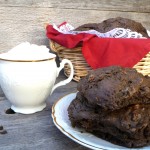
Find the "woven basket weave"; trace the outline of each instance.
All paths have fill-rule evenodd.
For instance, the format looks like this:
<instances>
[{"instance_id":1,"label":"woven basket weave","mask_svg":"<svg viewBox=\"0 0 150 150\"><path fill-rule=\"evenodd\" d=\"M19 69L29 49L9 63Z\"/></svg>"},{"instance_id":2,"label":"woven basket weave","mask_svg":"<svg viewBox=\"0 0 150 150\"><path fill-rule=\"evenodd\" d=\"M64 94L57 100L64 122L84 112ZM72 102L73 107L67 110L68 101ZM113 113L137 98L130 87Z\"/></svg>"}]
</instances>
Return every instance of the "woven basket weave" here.
<instances>
[{"instance_id":1,"label":"woven basket weave","mask_svg":"<svg viewBox=\"0 0 150 150\"><path fill-rule=\"evenodd\" d=\"M88 71L92 70L92 69L87 63L83 56L81 51L81 47L77 47L73 49L67 49L67 48L60 45L55 42L51 41L50 42L50 47L52 51L56 52L60 60L65 59L69 59L72 63L74 67L74 75L73 80L77 81L77 82L83 77L87 75ZM148 53L141 61L136 64L133 68L137 69L136 70L144 75L146 75L150 76L150 53ZM64 74L68 77L70 74L70 69L68 65L66 65L64 69Z\"/></svg>"}]
</instances>

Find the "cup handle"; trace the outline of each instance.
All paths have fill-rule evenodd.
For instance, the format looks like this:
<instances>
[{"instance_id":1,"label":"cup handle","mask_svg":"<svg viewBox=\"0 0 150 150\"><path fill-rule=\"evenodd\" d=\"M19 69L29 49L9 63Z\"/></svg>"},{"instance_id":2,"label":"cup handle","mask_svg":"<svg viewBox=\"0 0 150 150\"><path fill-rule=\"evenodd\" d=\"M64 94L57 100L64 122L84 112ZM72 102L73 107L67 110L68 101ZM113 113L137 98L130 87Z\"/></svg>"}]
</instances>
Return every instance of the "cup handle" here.
<instances>
[{"instance_id":1,"label":"cup handle","mask_svg":"<svg viewBox=\"0 0 150 150\"><path fill-rule=\"evenodd\" d=\"M60 86L66 85L68 83L73 79L74 71L73 66L70 60L66 59L63 59L60 64L60 66L61 67L57 68L57 78L60 72L64 67L65 64L69 64L71 71L70 75L69 76L66 80L61 81L53 86L52 90L51 91L51 95L55 89Z\"/></svg>"}]
</instances>

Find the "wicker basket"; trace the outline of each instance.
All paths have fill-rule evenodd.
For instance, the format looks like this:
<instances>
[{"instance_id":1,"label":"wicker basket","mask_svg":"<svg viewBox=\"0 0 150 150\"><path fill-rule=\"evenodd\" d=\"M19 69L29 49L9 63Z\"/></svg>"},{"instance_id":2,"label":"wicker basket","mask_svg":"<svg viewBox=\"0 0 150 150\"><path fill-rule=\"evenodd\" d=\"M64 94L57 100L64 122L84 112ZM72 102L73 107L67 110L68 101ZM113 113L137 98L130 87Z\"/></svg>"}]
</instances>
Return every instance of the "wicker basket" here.
<instances>
[{"instance_id":1,"label":"wicker basket","mask_svg":"<svg viewBox=\"0 0 150 150\"><path fill-rule=\"evenodd\" d=\"M74 68L74 75L73 80L77 81L78 82L82 77L86 76L89 70L91 70L91 68L86 62L86 61L83 56L81 51L81 47L77 47L72 50L73 49L67 49L67 48L60 45L55 42L51 41L50 42L50 46L51 50L57 53L60 60L65 58L70 60L73 64ZM133 68L137 69L136 70L144 75L146 75L150 76L150 53L148 53L141 61L136 64ZM64 74L68 77L70 73L70 69L68 65L66 65L64 69Z\"/></svg>"}]
</instances>

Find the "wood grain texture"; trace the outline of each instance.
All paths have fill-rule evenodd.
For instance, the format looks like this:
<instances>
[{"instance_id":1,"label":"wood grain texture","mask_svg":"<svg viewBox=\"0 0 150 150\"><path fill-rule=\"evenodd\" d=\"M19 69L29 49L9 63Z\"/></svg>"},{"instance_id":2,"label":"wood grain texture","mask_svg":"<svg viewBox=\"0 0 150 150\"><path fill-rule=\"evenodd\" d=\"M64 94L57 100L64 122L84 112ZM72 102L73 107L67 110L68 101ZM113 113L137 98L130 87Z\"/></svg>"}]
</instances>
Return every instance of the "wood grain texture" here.
<instances>
[{"instance_id":1,"label":"wood grain texture","mask_svg":"<svg viewBox=\"0 0 150 150\"><path fill-rule=\"evenodd\" d=\"M149 16L150 10L149 0L142 0L144 1L136 0L128 1L118 0L112 0L108 1L102 0L86 0L82 1L76 0L77 1L67 0L62 1L60 0L43 0L45 1L39 0L0 0L0 27L1 25L0 32L1 37L0 40L0 51L7 50L13 47L22 42L28 41L32 43L39 44L39 45L43 44L48 46L48 40L45 34L44 24L48 22L53 23L59 24L64 21L67 21L75 26L75 27L82 24L92 22L99 22L107 18L120 16L136 20L142 23L146 28L150 30L150 21L148 20Z\"/></svg>"},{"instance_id":2,"label":"wood grain texture","mask_svg":"<svg viewBox=\"0 0 150 150\"><path fill-rule=\"evenodd\" d=\"M44 24L47 23L54 23L59 24L63 22L63 21L67 21L76 27L79 25L86 23L93 22L100 22L105 19L112 17L117 17L119 16L128 18L133 19L140 22L149 30L150 30L150 22L148 18L149 18L150 13L127 12L117 11L111 11L93 10L81 9L83 10L75 9L67 9L39 7L34 7L16 6L11 7L11 6L7 7L3 6L3 8L0 4L0 36L1 34L0 43L0 49L1 51L6 50L8 50L22 42L28 41L32 43L39 44L39 45L43 44L48 46L48 42L49 42L45 34Z\"/></svg>"},{"instance_id":3,"label":"wood grain texture","mask_svg":"<svg viewBox=\"0 0 150 150\"><path fill-rule=\"evenodd\" d=\"M1 0L0 3L1 6L12 7L12 6L23 7L42 7L57 8L74 9L78 9L99 10L109 10L122 11L127 12L125 11L136 12L150 12L150 9L149 0L129 0L123 1L125 0L108 0L110 1L102 0L82 0L84 1L78 0L74 0L76 1L70 0L62 0L64 1L58 0L37 0Z\"/></svg>"}]
</instances>

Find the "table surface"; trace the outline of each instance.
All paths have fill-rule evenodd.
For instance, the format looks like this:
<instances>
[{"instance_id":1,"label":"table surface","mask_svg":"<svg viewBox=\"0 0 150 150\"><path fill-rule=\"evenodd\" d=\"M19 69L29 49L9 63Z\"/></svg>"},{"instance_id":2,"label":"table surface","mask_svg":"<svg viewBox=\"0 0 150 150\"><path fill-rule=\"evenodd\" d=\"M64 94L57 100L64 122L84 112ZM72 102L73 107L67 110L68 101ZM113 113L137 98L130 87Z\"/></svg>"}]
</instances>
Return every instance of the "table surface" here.
<instances>
[{"instance_id":1,"label":"table surface","mask_svg":"<svg viewBox=\"0 0 150 150\"><path fill-rule=\"evenodd\" d=\"M51 112L52 106L57 100L66 95L73 92L76 92L77 82L73 81L67 85L57 88L53 93L47 100L47 106L43 111L32 114L27 115L16 113L12 114L6 113L9 109L11 105L10 103L6 98L4 94L0 88L0 127L2 124L3 128L8 132L5 134L0 134L0 150L31 150L49 150L47 149L56 150L87 150L89 149L82 146L77 143L76 143L60 132L54 124L51 116ZM57 80L57 82L66 78L62 73Z\"/></svg>"}]
</instances>

